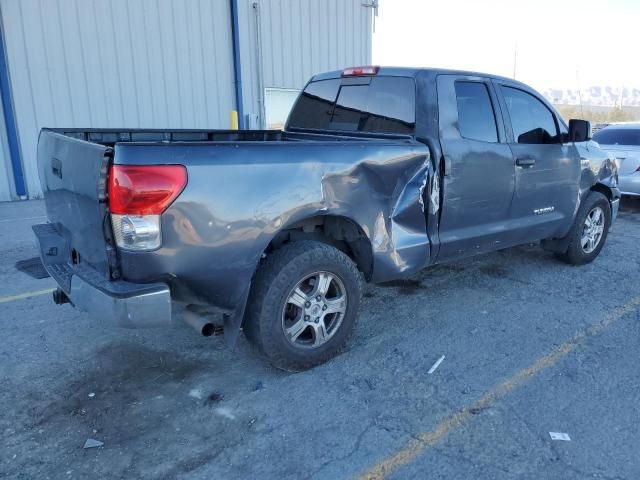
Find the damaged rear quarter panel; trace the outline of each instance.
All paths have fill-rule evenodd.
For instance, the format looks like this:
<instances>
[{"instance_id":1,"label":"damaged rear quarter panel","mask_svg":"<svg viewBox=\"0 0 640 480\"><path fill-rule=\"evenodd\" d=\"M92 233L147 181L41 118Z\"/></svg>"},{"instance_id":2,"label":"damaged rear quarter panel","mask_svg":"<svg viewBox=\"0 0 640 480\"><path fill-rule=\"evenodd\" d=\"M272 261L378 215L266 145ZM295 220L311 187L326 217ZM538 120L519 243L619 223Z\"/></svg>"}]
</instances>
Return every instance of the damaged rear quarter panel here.
<instances>
[{"instance_id":1,"label":"damaged rear quarter panel","mask_svg":"<svg viewBox=\"0 0 640 480\"><path fill-rule=\"evenodd\" d=\"M346 217L356 223L366 235L371 245L373 261L372 281L378 282L411 274L429 263L430 245L426 231L423 192L431 169L427 146L410 140L368 141L258 142L167 145L124 144L116 147L115 162L125 164L184 164L188 170L188 184L180 196L162 216L162 247L151 254L121 253L122 275L131 281L164 278L170 282L177 297L194 296L230 311L243 307L248 286L264 251L278 232L306 218L327 215Z\"/></svg>"}]
</instances>

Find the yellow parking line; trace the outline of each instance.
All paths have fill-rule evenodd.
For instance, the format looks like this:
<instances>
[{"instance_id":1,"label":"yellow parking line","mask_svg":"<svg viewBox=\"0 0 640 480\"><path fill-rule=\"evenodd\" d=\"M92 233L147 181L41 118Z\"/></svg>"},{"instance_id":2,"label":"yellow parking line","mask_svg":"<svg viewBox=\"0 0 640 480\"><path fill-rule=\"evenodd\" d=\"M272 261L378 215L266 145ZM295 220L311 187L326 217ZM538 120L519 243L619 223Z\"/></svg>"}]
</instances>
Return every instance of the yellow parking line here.
<instances>
[{"instance_id":1,"label":"yellow parking line","mask_svg":"<svg viewBox=\"0 0 640 480\"><path fill-rule=\"evenodd\" d=\"M640 304L640 297L636 297L621 307L614 310L600 321L592 325L566 342L557 347L548 354L536 360L533 364L517 373L485 394L471 406L466 407L440 422L433 430L421 433L398 451L375 465L365 473L358 477L361 480L381 480L398 468L409 463L443 438L450 432L460 427L466 423L473 417L473 413L488 407L507 394L525 383L540 372L555 365L589 337L600 333L617 320L637 309Z\"/></svg>"},{"instance_id":2,"label":"yellow parking line","mask_svg":"<svg viewBox=\"0 0 640 480\"><path fill-rule=\"evenodd\" d=\"M28 292L21 294L10 296L0 297L0 304L18 300L44 295L53 292L56 288L50 288L46 289Z\"/></svg>"}]
</instances>

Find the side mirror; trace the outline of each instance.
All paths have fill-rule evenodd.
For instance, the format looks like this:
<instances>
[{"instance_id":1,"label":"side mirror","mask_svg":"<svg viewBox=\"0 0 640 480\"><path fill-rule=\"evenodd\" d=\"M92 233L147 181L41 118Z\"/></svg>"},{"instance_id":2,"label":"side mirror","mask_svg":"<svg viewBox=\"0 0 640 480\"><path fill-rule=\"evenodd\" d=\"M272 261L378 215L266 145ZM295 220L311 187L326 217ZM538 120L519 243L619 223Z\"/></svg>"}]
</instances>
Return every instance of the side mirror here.
<instances>
[{"instance_id":1,"label":"side mirror","mask_svg":"<svg viewBox=\"0 0 640 480\"><path fill-rule=\"evenodd\" d=\"M587 141L591 139L591 125L589 121L582 120L578 119L570 119L569 122L569 140L572 142L583 142Z\"/></svg>"}]
</instances>

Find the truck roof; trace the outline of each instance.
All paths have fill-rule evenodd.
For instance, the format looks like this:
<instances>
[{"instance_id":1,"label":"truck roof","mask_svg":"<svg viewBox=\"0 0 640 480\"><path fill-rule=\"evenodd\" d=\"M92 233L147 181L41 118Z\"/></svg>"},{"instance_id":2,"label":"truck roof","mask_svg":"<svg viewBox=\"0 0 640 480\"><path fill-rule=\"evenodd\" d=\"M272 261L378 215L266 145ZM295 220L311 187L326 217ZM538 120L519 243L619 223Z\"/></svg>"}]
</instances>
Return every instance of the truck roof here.
<instances>
[{"instance_id":1,"label":"truck roof","mask_svg":"<svg viewBox=\"0 0 640 480\"><path fill-rule=\"evenodd\" d=\"M433 75L433 76L449 74L486 77L521 84L517 80L497 75L485 73L470 71L447 69L424 67L404 67L380 66L377 75L411 77L415 77L421 74ZM336 78L340 78L343 70L335 70L328 72L321 73L312 77L311 81Z\"/></svg>"}]
</instances>

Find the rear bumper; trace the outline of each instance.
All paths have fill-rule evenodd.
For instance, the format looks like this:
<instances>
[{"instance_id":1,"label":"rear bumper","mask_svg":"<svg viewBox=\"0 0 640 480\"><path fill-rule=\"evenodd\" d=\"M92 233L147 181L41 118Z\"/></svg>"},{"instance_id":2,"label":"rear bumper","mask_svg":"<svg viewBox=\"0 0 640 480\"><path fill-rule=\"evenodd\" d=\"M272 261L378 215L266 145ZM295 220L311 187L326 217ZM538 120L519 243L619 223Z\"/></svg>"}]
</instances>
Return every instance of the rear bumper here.
<instances>
[{"instance_id":1,"label":"rear bumper","mask_svg":"<svg viewBox=\"0 0 640 480\"><path fill-rule=\"evenodd\" d=\"M128 328L141 328L163 326L171 323L171 300L169 288L164 284L156 284L150 288L146 285L133 284L128 282L118 281L109 283L117 284L117 290L107 290L89 282L79 274L73 274L71 281L71 290L67 295L74 306L104 321L114 321L120 326Z\"/></svg>"},{"instance_id":2,"label":"rear bumper","mask_svg":"<svg viewBox=\"0 0 640 480\"><path fill-rule=\"evenodd\" d=\"M101 320L115 323L120 326L130 328L141 328L167 325L171 323L171 299L169 287L163 283L140 284L123 281L111 281L92 267L85 264L72 265L69 261L70 253L63 236L58 233L51 223L32 226L39 243L42 262L45 268L74 306Z\"/></svg>"}]
</instances>

